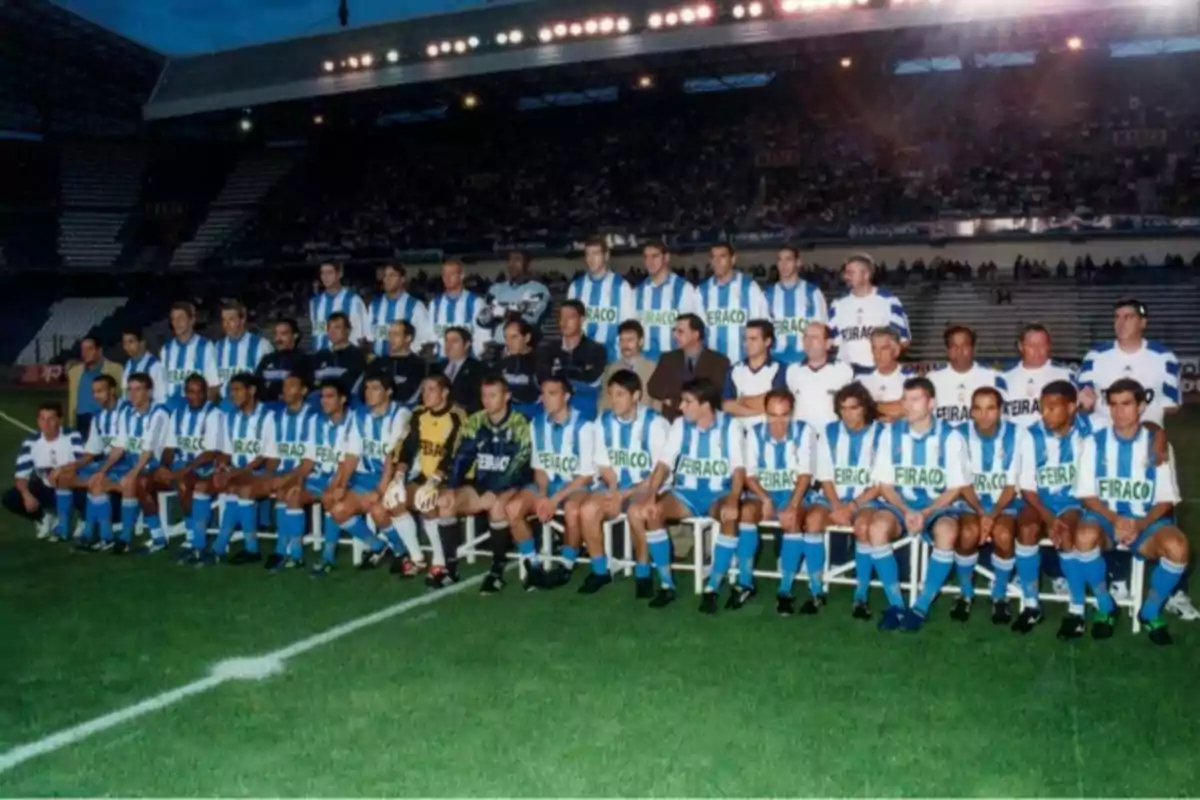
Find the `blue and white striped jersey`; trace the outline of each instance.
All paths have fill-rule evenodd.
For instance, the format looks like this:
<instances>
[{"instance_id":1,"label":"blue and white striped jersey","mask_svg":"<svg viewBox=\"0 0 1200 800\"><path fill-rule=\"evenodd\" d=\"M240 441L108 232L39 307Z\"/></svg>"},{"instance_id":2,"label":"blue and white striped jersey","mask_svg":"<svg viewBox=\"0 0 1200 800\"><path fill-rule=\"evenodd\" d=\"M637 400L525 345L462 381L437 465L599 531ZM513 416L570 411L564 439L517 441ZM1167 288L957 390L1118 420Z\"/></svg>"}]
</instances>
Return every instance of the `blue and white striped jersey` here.
<instances>
[{"instance_id":1,"label":"blue and white striped jersey","mask_svg":"<svg viewBox=\"0 0 1200 800\"><path fill-rule=\"evenodd\" d=\"M983 387L992 387L999 390L1002 396L1001 413L1004 409L1004 402L1007 398L1007 385L1002 374L995 370L974 363L967 372L960 373L947 365L933 371L928 377L935 389L935 415L938 419L956 425L971 421L970 413L973 395L976 389Z\"/></svg>"},{"instance_id":2,"label":"blue and white striped jersey","mask_svg":"<svg viewBox=\"0 0 1200 800\"><path fill-rule=\"evenodd\" d=\"M1145 340L1139 350L1128 354L1114 341L1097 346L1087 353L1080 369L1078 380L1081 388L1093 388L1097 397L1092 422L1098 427L1107 425L1110 421L1107 402L1102 391L1121 378L1131 378L1139 382L1150 394L1150 399L1142 420L1164 425L1165 410L1177 407L1180 403L1180 362L1172 351L1158 342Z\"/></svg>"},{"instance_id":3,"label":"blue and white striped jersey","mask_svg":"<svg viewBox=\"0 0 1200 800\"><path fill-rule=\"evenodd\" d=\"M389 355L388 330L392 323L403 320L412 324L415 330L414 337L411 347L414 352L419 352L426 343L434 343L435 339L428 310L424 303L406 292L393 298L381 293L373 299L368 312L369 322L369 337L375 356Z\"/></svg>"},{"instance_id":4,"label":"blue and white striped jersey","mask_svg":"<svg viewBox=\"0 0 1200 800\"><path fill-rule=\"evenodd\" d=\"M123 394L128 394L128 380L131 375L141 373L148 374L153 382L153 399L155 403L165 402L167 397L167 385L165 371L159 358L147 351L140 358L127 360L123 366L121 390Z\"/></svg>"},{"instance_id":5,"label":"blue and white striped jersey","mask_svg":"<svg viewBox=\"0 0 1200 800\"><path fill-rule=\"evenodd\" d=\"M189 464L206 452L220 451L222 416L220 410L211 403L206 402L197 409L186 404L172 412L165 437L164 448L174 450L173 467Z\"/></svg>"},{"instance_id":6,"label":"blue and white striped jersey","mask_svg":"<svg viewBox=\"0 0 1200 800\"><path fill-rule=\"evenodd\" d=\"M874 484L874 463L884 428L882 424L874 422L857 431L852 431L839 419L826 425L817 444L816 468L815 479L824 484L831 484L840 502L850 502L862 494Z\"/></svg>"},{"instance_id":7,"label":"blue and white striped jersey","mask_svg":"<svg viewBox=\"0 0 1200 800\"><path fill-rule=\"evenodd\" d=\"M774 496L790 497L800 476L813 475L815 470L815 438L813 428L801 421L795 420L789 423L785 437L781 440L771 435L769 421L764 420L748 428L746 438L746 476L755 478L763 490Z\"/></svg>"},{"instance_id":8,"label":"blue and white striped jersey","mask_svg":"<svg viewBox=\"0 0 1200 800\"><path fill-rule=\"evenodd\" d=\"M584 335L607 347L609 361L619 359L618 327L622 321L635 318L636 314L632 289L622 276L607 269L600 277L594 277L588 272L573 280L568 290L568 299L578 299L585 305L587 316L584 325Z\"/></svg>"},{"instance_id":9,"label":"blue and white striped jersey","mask_svg":"<svg viewBox=\"0 0 1200 800\"><path fill-rule=\"evenodd\" d=\"M221 396L228 396L228 383L233 376L242 372L254 374L263 358L274 351L272 345L257 333L246 332L237 340L226 337L215 343L218 378L221 386Z\"/></svg>"},{"instance_id":10,"label":"blue and white striped jersey","mask_svg":"<svg viewBox=\"0 0 1200 800\"><path fill-rule=\"evenodd\" d=\"M1178 504L1181 500L1176 480L1172 454L1162 466L1158 466L1153 444L1154 434L1140 426L1133 439L1123 439L1111 428L1101 428L1085 439L1075 486L1075 495L1078 499L1097 498L1120 517L1135 519L1146 516L1155 505L1162 503Z\"/></svg>"},{"instance_id":11,"label":"blue and white striped jersey","mask_svg":"<svg viewBox=\"0 0 1200 800\"><path fill-rule=\"evenodd\" d=\"M150 453L155 458L160 457L165 444L168 430L170 426L170 412L166 406L150 403L144 411L140 411L131 404L126 403L118 415L116 424L118 433L115 445L124 450L124 458L132 462L144 453Z\"/></svg>"},{"instance_id":12,"label":"blue and white striped jersey","mask_svg":"<svg viewBox=\"0 0 1200 800\"><path fill-rule=\"evenodd\" d=\"M354 421L357 437L360 444L360 456L356 471L363 474L383 475L388 457L396 445L407 433L411 412L399 404L392 402L378 415L369 407L361 407L354 412Z\"/></svg>"},{"instance_id":13,"label":"blue and white striped jersey","mask_svg":"<svg viewBox=\"0 0 1200 800\"><path fill-rule=\"evenodd\" d=\"M491 333L478 322L479 313L485 308L487 302L479 296L469 291L464 290L452 298L449 294L442 294L434 298L430 305L429 312L436 357L444 357L444 337L446 330L452 327L461 327L471 332L472 340L472 349L477 357L482 357L488 343L491 339Z\"/></svg>"},{"instance_id":14,"label":"blue and white striped jersey","mask_svg":"<svg viewBox=\"0 0 1200 800\"><path fill-rule=\"evenodd\" d=\"M95 456L105 456L115 447L120 446L119 437L120 433L118 421L125 407L129 405L126 400L118 400L112 408L102 410L93 415L88 438L84 446L85 453Z\"/></svg>"},{"instance_id":15,"label":"blue and white striped jersey","mask_svg":"<svg viewBox=\"0 0 1200 800\"><path fill-rule=\"evenodd\" d=\"M645 333L643 353L647 358L657 361L667 352L676 347L673 337L673 327L679 315L691 313L704 319L704 310L698 290L689 281L669 272L660 285L648 277L639 284L634 291L634 307L635 317L641 324Z\"/></svg>"},{"instance_id":16,"label":"blue and white striped jersey","mask_svg":"<svg viewBox=\"0 0 1200 800\"><path fill-rule=\"evenodd\" d=\"M699 288L700 299L705 308L706 344L709 348L725 354L733 364L744 359L742 336L745 324L752 319L771 319L771 314L762 290L749 276L736 272L723 284L714 276L703 282Z\"/></svg>"},{"instance_id":17,"label":"blue and white striped jersey","mask_svg":"<svg viewBox=\"0 0 1200 800\"><path fill-rule=\"evenodd\" d=\"M595 475L594 454L595 434L592 424L578 409L569 408L566 419L561 424L544 411L539 412L530 422L531 444L531 465L534 470L539 470L549 476L549 490L552 494L575 477Z\"/></svg>"},{"instance_id":18,"label":"blue and white striped jersey","mask_svg":"<svg viewBox=\"0 0 1200 800\"><path fill-rule=\"evenodd\" d=\"M55 439L47 440L41 432L27 436L23 441L17 456L14 478L18 480L28 480L36 476L39 480L45 480L53 470L72 464L83 456L83 440L77 431L63 428Z\"/></svg>"},{"instance_id":19,"label":"blue and white striped jersey","mask_svg":"<svg viewBox=\"0 0 1200 800\"><path fill-rule=\"evenodd\" d=\"M1078 459L1082 452L1084 440L1091 434L1091 427L1086 416L1078 413L1070 431L1066 436L1060 437L1046 427L1044 421L1040 421L1026 429L1019 446L1019 463L1018 488L1022 491L1037 492L1041 502L1049 508L1059 508L1075 504L1074 493Z\"/></svg>"},{"instance_id":20,"label":"blue and white striped jersey","mask_svg":"<svg viewBox=\"0 0 1200 800\"><path fill-rule=\"evenodd\" d=\"M934 420L931 429L922 435L913 434L906 419L886 425L877 450L874 472L876 482L881 485L893 486L910 509L919 510L930 505L944 492L965 487L971 483L970 465L965 442L956 427L939 420Z\"/></svg>"},{"instance_id":21,"label":"blue and white striped jersey","mask_svg":"<svg viewBox=\"0 0 1200 800\"><path fill-rule=\"evenodd\" d=\"M238 469L245 468L260 457L270 458L275 449L275 413L263 403L258 403L248 414L236 409L224 412L221 437L221 451L230 457L231 466Z\"/></svg>"},{"instance_id":22,"label":"blue and white striped jersey","mask_svg":"<svg viewBox=\"0 0 1200 800\"><path fill-rule=\"evenodd\" d=\"M186 379L193 374L200 374L206 379L209 390L220 386L220 381L217 366L215 348L209 340L197 334L193 334L185 343L175 338L169 339L163 346L160 357L165 373L165 398L168 403L183 398Z\"/></svg>"},{"instance_id":23,"label":"blue and white striped jersey","mask_svg":"<svg viewBox=\"0 0 1200 800\"><path fill-rule=\"evenodd\" d=\"M335 473L344 456L360 457L362 452L354 415L350 413L345 413L340 421L335 421L330 417L322 413L318 413L309 419L308 430L309 437L306 444L305 458L313 458L316 472L328 475Z\"/></svg>"},{"instance_id":24,"label":"blue and white striped jersey","mask_svg":"<svg viewBox=\"0 0 1200 800\"><path fill-rule=\"evenodd\" d=\"M703 429L681 417L675 420L671 427L662 461L674 473L674 488L679 491L701 491L716 495L726 494L731 490L735 471L745 468L744 429L740 420L718 411L713 426Z\"/></svg>"},{"instance_id":25,"label":"blue and white striped jersey","mask_svg":"<svg viewBox=\"0 0 1200 800\"><path fill-rule=\"evenodd\" d=\"M776 358L787 363L796 363L804 360L805 356L802 343L803 332L811 321L828 323L828 310L823 292L816 286L802 279L798 279L790 285L779 282L770 285L765 292L766 299L775 328L774 351Z\"/></svg>"},{"instance_id":26,"label":"blue and white striped jersey","mask_svg":"<svg viewBox=\"0 0 1200 800\"><path fill-rule=\"evenodd\" d=\"M349 342L354 343L369 336L369 324L366 309L361 297L349 288L343 287L333 294L326 291L319 292L310 299L310 319L312 326L310 345L310 351L315 352L328 348L330 343L326 330L328 317L337 311L348 316L351 327Z\"/></svg>"},{"instance_id":27,"label":"blue and white striped jersey","mask_svg":"<svg viewBox=\"0 0 1200 800\"><path fill-rule=\"evenodd\" d=\"M656 411L646 406L639 406L631 420L622 419L611 409L605 410L595 424L595 442L593 450L593 458L597 472L608 467L616 473L619 489L629 489L647 480L653 471L655 465L664 459L664 452L670 429L669 423Z\"/></svg>"},{"instance_id":28,"label":"blue and white striped jersey","mask_svg":"<svg viewBox=\"0 0 1200 800\"><path fill-rule=\"evenodd\" d=\"M1017 488L1019 475L1019 447L1022 429L1011 420L1001 420L997 430L992 437L983 436L973 421L961 426L960 431L966 440L974 489L984 511L991 514L1005 487Z\"/></svg>"},{"instance_id":29,"label":"blue and white striped jersey","mask_svg":"<svg viewBox=\"0 0 1200 800\"><path fill-rule=\"evenodd\" d=\"M892 327L898 332L902 341L908 341L910 337L909 322L900 299L886 289L874 288L870 293L861 297L851 294L835 300L830 307L829 320L833 341L838 350L838 359L854 365L869 367L874 366L870 343L871 334L875 329Z\"/></svg>"},{"instance_id":30,"label":"blue and white striped jersey","mask_svg":"<svg viewBox=\"0 0 1200 800\"><path fill-rule=\"evenodd\" d=\"M279 459L277 471L281 473L291 472L299 468L304 460L313 458L313 454L307 451L308 442L311 437L310 427L319 412L307 404L302 403L299 411L294 411L285 406L276 410L274 450L267 453L268 457Z\"/></svg>"}]
</instances>

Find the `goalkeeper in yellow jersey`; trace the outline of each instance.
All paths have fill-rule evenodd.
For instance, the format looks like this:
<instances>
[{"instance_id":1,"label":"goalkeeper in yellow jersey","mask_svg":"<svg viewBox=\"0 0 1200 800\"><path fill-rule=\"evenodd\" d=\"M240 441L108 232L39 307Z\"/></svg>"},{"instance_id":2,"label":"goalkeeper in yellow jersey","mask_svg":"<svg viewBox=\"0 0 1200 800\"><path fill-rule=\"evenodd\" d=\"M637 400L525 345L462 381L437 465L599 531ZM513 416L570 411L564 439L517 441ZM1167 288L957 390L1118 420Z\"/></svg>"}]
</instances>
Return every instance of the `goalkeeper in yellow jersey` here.
<instances>
[{"instance_id":1,"label":"goalkeeper in yellow jersey","mask_svg":"<svg viewBox=\"0 0 1200 800\"><path fill-rule=\"evenodd\" d=\"M466 419L465 413L450 402L451 385L445 374L426 377L421 384L421 405L416 409L410 422L408 434L396 447L392 454L395 476L384 497L384 505L396 520L408 520L395 523L409 555L395 561L392 569L404 577L414 577L426 568L423 551L417 538L415 524L406 512L427 514L433 510L437 495L437 486L443 480L439 466L453 452ZM431 588L442 588L458 579L452 562L448 568L436 519L424 517L423 525L433 551L432 564L425 583Z\"/></svg>"}]
</instances>

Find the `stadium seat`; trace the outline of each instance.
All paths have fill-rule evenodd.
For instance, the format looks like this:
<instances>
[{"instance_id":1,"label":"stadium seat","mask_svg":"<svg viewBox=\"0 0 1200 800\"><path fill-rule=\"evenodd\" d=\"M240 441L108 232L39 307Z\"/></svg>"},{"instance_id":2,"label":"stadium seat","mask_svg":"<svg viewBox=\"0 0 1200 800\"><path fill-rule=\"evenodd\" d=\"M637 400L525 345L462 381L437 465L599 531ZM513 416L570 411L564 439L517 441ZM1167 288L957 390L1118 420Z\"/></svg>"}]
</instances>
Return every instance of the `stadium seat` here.
<instances>
[{"instance_id":1,"label":"stadium seat","mask_svg":"<svg viewBox=\"0 0 1200 800\"><path fill-rule=\"evenodd\" d=\"M49 317L32 338L27 340L17 358L18 364L29 364L48 363L62 351L70 349L96 326L127 303L126 297L106 297L90 298L68 297L53 304L49 310Z\"/></svg>"}]
</instances>

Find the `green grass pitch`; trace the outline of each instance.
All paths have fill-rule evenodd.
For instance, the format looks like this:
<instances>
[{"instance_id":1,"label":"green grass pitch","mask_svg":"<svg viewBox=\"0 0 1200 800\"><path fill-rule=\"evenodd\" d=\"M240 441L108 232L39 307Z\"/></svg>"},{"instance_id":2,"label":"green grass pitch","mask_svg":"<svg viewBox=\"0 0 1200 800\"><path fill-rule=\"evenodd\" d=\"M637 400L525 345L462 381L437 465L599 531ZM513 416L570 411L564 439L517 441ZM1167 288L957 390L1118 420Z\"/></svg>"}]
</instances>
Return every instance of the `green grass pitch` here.
<instances>
[{"instance_id":1,"label":"green grass pitch","mask_svg":"<svg viewBox=\"0 0 1200 800\"><path fill-rule=\"evenodd\" d=\"M691 595L662 613L637 606L625 579L591 599L565 592L483 598L468 588L289 658L280 673L259 681L229 681L3 771L4 755L17 747L204 678L218 661L269 652L420 594L422 587L380 573L358 574L347 568L322 581L243 566L193 571L161 559L86 555L34 540L31 525L4 515L0 530L0 796L383 795L776 795L1165 796L1197 794L1200 625L1175 622L1176 647L1158 650L1122 624L1114 641L1063 646L1053 636L1062 609L1052 606L1048 623L1027 638L993 627L982 612L964 627L949 621L945 601L920 635L882 634L849 618L849 589L837 588L830 609L818 618L778 619L768 591L742 612L702 618ZM1200 498L1200 414L1189 413L1172 424L1184 497ZM0 411L32 422L35 397L0 397ZM21 432L0 420L0 464L12 463ZM1200 527L1200 505L1183 508L1183 525Z\"/></svg>"}]
</instances>

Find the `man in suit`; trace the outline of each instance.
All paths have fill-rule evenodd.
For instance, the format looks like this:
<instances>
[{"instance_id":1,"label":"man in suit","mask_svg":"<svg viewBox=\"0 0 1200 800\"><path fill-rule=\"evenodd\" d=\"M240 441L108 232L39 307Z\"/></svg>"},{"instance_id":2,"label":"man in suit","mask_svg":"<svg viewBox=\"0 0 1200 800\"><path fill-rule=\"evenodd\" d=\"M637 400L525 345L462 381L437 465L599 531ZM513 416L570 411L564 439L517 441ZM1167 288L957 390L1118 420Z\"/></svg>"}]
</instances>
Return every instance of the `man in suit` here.
<instances>
[{"instance_id":1,"label":"man in suit","mask_svg":"<svg viewBox=\"0 0 1200 800\"><path fill-rule=\"evenodd\" d=\"M665 417L672 421L680 416L679 404L684 384L696 378L704 378L718 385L723 385L731 365L727 356L705 347L706 327L704 321L696 314L683 314L678 317L673 329L673 338L678 348L665 354L654 370L647 384L649 396L661 403L661 410Z\"/></svg>"},{"instance_id":2,"label":"man in suit","mask_svg":"<svg viewBox=\"0 0 1200 800\"><path fill-rule=\"evenodd\" d=\"M620 358L608 365L601 378L600 387L607 387L609 380L617 371L626 370L634 372L644 385L649 381L657 364L643 355L645 336L643 327L638 320L627 320L618 326L618 346ZM608 393L601 390L597 409L601 413L609 407ZM656 410L660 410L658 402L653 400L648 404Z\"/></svg>"},{"instance_id":3,"label":"man in suit","mask_svg":"<svg viewBox=\"0 0 1200 800\"><path fill-rule=\"evenodd\" d=\"M442 350L446 357L432 367L431 374L444 374L451 383L451 401L469 414L481 410L481 384L486 370L485 365L472 354L472 334L466 327L452 326L445 330Z\"/></svg>"}]
</instances>

